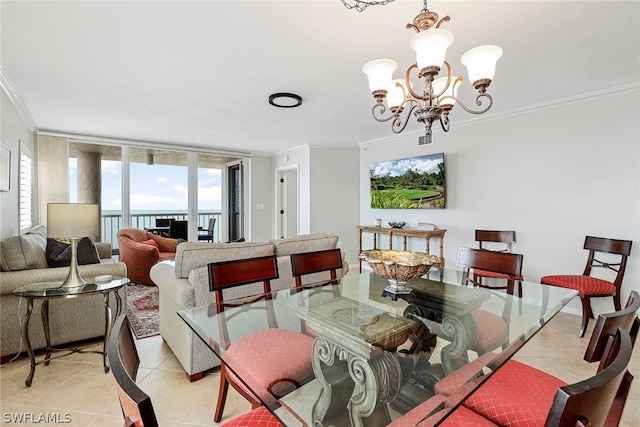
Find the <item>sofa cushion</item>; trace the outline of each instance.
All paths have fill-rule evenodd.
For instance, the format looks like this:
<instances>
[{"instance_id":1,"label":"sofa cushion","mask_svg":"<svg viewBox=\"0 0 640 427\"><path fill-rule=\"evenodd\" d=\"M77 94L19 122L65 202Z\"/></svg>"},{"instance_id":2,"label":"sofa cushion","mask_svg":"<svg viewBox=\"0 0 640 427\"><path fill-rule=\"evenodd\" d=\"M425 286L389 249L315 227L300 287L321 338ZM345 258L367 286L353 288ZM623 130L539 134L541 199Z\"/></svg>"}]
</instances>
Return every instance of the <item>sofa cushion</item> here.
<instances>
[{"instance_id":1,"label":"sofa cushion","mask_svg":"<svg viewBox=\"0 0 640 427\"><path fill-rule=\"evenodd\" d=\"M67 239L63 239L47 238L46 257L49 267L65 267L70 265L71 261L71 245ZM91 239L86 236L78 240L77 249L77 265L83 265L100 263L100 258L96 247Z\"/></svg>"},{"instance_id":2,"label":"sofa cushion","mask_svg":"<svg viewBox=\"0 0 640 427\"><path fill-rule=\"evenodd\" d=\"M253 258L257 257L274 255L274 246L268 242L248 242L244 243L182 243L177 246L175 258L175 273L177 278L188 278L191 270L207 266L208 263L238 259Z\"/></svg>"},{"instance_id":3,"label":"sofa cushion","mask_svg":"<svg viewBox=\"0 0 640 427\"><path fill-rule=\"evenodd\" d=\"M338 241L338 236L333 234L325 233L302 235L288 238L278 239L274 239L270 241L275 245L276 256L288 256L292 254L330 249L336 248Z\"/></svg>"},{"instance_id":4,"label":"sofa cushion","mask_svg":"<svg viewBox=\"0 0 640 427\"><path fill-rule=\"evenodd\" d=\"M45 252L46 251L47 233L46 226L41 225L33 228L27 232L21 235L8 237L1 242L0 261L0 265L3 271L14 271L32 269L48 268Z\"/></svg>"}]
</instances>

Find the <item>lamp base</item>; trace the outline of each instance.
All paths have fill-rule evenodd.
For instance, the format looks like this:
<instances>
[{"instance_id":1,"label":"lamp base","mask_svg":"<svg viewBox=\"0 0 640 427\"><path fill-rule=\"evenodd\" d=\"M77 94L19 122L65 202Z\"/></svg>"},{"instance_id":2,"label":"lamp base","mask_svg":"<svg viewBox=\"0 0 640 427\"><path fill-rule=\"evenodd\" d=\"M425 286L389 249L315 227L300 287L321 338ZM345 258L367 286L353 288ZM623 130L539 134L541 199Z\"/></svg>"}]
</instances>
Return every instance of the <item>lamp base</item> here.
<instances>
[{"instance_id":1,"label":"lamp base","mask_svg":"<svg viewBox=\"0 0 640 427\"><path fill-rule=\"evenodd\" d=\"M60 287L63 288L79 288L84 286L88 283L80 276L77 266L77 245L80 238L70 238L71 244L71 260L69 273L67 277Z\"/></svg>"}]
</instances>

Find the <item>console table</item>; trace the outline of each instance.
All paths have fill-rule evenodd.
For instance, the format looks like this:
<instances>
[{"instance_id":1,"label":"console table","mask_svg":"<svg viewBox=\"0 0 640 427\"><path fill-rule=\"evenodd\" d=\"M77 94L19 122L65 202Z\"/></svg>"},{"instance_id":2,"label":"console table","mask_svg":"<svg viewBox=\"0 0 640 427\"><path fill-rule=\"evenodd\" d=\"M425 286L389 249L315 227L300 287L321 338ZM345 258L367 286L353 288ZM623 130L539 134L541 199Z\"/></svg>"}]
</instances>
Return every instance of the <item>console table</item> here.
<instances>
[{"instance_id":1,"label":"console table","mask_svg":"<svg viewBox=\"0 0 640 427\"><path fill-rule=\"evenodd\" d=\"M442 260L441 264L436 266L444 268L445 264L443 249L443 242L446 229L426 230L397 228L372 226L356 226L359 231L359 253L363 253L362 242L363 233L373 233L373 250L378 249L378 235L389 235L389 250L393 250L393 236L403 236L403 250L407 251L407 238L410 237L424 238L426 242L426 248L425 253L430 254L430 239L435 238L439 239L439 251L438 255ZM359 263L359 272L362 272L362 261L360 258Z\"/></svg>"}]
</instances>

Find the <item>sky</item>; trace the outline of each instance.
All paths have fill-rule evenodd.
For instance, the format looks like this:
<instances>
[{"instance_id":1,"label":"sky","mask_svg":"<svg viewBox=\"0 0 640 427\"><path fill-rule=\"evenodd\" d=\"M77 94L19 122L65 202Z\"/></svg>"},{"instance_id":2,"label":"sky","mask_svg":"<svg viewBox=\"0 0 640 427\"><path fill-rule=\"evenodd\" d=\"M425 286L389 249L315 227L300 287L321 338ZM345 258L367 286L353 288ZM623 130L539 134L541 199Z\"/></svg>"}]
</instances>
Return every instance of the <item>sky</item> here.
<instances>
[{"instance_id":1,"label":"sky","mask_svg":"<svg viewBox=\"0 0 640 427\"><path fill-rule=\"evenodd\" d=\"M438 173L438 164L444 162L444 158L442 153L435 154L409 158L395 160L376 163L371 164L370 171L377 176L389 176L393 177L403 175L410 169L422 174L427 173Z\"/></svg>"},{"instance_id":2,"label":"sky","mask_svg":"<svg viewBox=\"0 0 640 427\"><path fill-rule=\"evenodd\" d=\"M187 168L183 166L153 165L147 165L143 163L131 163L130 178L130 202L131 210L165 210L186 211L188 191ZM198 173L198 211L216 211L221 209L221 170L199 168ZM122 166L120 162L104 160L102 164L102 210L121 210L121 186ZM70 202L77 202L77 162L76 158L70 158L69 166Z\"/></svg>"}]
</instances>

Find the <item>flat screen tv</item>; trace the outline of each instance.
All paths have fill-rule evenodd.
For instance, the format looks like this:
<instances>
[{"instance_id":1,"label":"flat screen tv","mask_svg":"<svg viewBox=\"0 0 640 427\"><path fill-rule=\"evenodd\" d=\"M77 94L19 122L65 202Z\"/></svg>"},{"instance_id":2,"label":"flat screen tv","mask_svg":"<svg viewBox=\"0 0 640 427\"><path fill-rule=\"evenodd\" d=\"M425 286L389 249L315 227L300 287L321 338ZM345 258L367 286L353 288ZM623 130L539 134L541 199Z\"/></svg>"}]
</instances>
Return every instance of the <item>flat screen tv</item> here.
<instances>
[{"instance_id":1,"label":"flat screen tv","mask_svg":"<svg viewBox=\"0 0 640 427\"><path fill-rule=\"evenodd\" d=\"M440 153L375 163L370 164L370 175L371 209L422 209L445 208L445 168L444 153Z\"/></svg>"}]
</instances>

